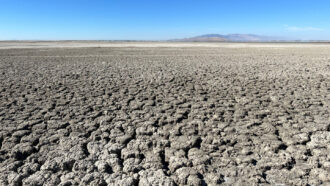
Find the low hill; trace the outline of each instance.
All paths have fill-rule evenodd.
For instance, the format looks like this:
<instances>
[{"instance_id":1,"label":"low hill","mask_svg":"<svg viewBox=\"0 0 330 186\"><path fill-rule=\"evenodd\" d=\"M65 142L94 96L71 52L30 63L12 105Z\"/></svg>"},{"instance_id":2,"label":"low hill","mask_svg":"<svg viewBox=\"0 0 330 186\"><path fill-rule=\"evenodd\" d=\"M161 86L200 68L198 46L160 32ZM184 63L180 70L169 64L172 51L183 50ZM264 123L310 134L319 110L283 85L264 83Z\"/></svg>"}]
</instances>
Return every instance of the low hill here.
<instances>
[{"instance_id":1,"label":"low hill","mask_svg":"<svg viewBox=\"0 0 330 186\"><path fill-rule=\"evenodd\" d=\"M202 35L194 37L188 38L171 40L173 41L200 42L258 42L277 41L282 41L285 39L281 38L268 36L264 36L251 34L230 34L226 35L216 34L205 34L207 35Z\"/></svg>"}]
</instances>

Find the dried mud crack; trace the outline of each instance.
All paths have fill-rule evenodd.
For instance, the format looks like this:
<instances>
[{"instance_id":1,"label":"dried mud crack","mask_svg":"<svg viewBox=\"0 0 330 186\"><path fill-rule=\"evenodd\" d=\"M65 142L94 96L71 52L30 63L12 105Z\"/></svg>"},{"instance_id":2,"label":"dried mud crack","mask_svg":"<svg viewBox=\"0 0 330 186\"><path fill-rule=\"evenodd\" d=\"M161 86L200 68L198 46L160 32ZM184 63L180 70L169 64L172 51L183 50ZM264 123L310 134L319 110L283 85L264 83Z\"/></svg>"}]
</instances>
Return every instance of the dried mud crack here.
<instances>
[{"instance_id":1,"label":"dried mud crack","mask_svg":"<svg viewBox=\"0 0 330 186\"><path fill-rule=\"evenodd\" d=\"M201 47L171 48L145 48L141 47L101 48L1 49L0 55L0 185L142 185L274 185L278 184L293 185L330 185L330 47L323 46L311 48L287 47L276 48L275 43L273 47L213 48Z\"/></svg>"}]
</instances>

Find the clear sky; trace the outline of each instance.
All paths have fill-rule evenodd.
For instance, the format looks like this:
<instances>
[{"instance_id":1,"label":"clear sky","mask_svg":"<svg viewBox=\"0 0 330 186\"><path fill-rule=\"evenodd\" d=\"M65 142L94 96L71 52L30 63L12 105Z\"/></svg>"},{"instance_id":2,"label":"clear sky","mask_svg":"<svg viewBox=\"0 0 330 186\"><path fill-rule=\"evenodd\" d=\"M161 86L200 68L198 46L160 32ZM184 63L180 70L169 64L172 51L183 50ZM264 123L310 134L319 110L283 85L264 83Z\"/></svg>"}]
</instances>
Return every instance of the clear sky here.
<instances>
[{"instance_id":1,"label":"clear sky","mask_svg":"<svg viewBox=\"0 0 330 186\"><path fill-rule=\"evenodd\" d=\"M126 39L157 40L189 37L204 34L223 34L236 33L247 34L247 33L299 39L325 39L330 40L330 0L325 0L0 0L0 40L25 39L29 40L38 39L43 40L90 39L121 40Z\"/></svg>"}]
</instances>

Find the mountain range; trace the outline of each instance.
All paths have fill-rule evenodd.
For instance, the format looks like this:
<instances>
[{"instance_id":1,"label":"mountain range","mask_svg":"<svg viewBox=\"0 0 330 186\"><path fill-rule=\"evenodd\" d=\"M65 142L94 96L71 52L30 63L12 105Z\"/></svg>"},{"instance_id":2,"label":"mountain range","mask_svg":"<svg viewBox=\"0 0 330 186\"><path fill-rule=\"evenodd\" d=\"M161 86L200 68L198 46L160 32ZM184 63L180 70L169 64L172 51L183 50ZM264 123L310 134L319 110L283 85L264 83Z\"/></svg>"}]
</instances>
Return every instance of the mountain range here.
<instances>
[{"instance_id":1,"label":"mountain range","mask_svg":"<svg viewBox=\"0 0 330 186\"><path fill-rule=\"evenodd\" d=\"M266 36L250 34L229 34L225 35L217 34L205 34L207 35L202 35L188 38L180 39L175 39L170 41L174 41L191 42L260 42L279 41L293 41L291 40L285 39L283 38L270 36Z\"/></svg>"}]
</instances>

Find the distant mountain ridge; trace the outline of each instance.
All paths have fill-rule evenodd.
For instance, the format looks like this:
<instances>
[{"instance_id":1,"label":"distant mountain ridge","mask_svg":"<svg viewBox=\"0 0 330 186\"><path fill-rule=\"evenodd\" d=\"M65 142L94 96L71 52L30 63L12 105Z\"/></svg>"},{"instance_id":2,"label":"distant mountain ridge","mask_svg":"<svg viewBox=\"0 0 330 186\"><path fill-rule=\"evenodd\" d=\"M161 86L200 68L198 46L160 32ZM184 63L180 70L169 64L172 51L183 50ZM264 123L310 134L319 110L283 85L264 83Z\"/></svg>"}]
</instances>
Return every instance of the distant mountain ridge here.
<instances>
[{"instance_id":1,"label":"distant mountain ridge","mask_svg":"<svg viewBox=\"0 0 330 186\"><path fill-rule=\"evenodd\" d=\"M207 35L202 35L194 37L189 38L170 40L173 41L177 41L196 42L258 42L277 41L282 41L289 40L283 38L270 36L266 36L251 34L229 34L225 35L217 34L205 34Z\"/></svg>"}]
</instances>

